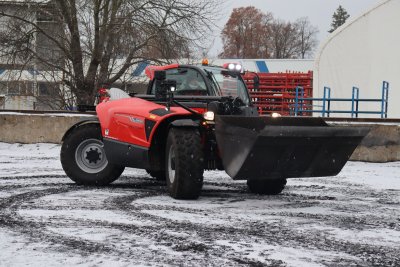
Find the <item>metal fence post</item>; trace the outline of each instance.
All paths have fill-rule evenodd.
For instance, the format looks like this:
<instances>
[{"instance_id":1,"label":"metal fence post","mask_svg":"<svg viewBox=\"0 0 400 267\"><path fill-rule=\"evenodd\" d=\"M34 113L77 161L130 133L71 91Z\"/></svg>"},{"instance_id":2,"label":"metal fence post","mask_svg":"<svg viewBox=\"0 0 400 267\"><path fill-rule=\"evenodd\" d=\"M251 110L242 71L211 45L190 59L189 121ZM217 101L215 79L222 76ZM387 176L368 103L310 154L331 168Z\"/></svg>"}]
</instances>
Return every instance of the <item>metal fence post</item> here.
<instances>
[{"instance_id":1,"label":"metal fence post","mask_svg":"<svg viewBox=\"0 0 400 267\"><path fill-rule=\"evenodd\" d=\"M325 117L326 109L326 91L327 87L324 87L323 95L322 104L322 117Z\"/></svg>"},{"instance_id":2,"label":"metal fence post","mask_svg":"<svg viewBox=\"0 0 400 267\"><path fill-rule=\"evenodd\" d=\"M388 99L389 83L387 81L383 81L382 91L381 108L381 118L387 118L388 104Z\"/></svg>"},{"instance_id":3,"label":"metal fence post","mask_svg":"<svg viewBox=\"0 0 400 267\"><path fill-rule=\"evenodd\" d=\"M351 116L353 119L354 115L358 118L358 108L359 92L359 88L358 88L354 86L352 89L352 101Z\"/></svg>"},{"instance_id":4,"label":"metal fence post","mask_svg":"<svg viewBox=\"0 0 400 267\"><path fill-rule=\"evenodd\" d=\"M331 88L328 87L324 87L323 104L323 108L322 113L324 118L326 113L327 117L330 117L330 102L331 92Z\"/></svg>"},{"instance_id":5,"label":"metal fence post","mask_svg":"<svg viewBox=\"0 0 400 267\"><path fill-rule=\"evenodd\" d=\"M331 88L328 88L328 117L330 117L331 105Z\"/></svg>"}]
</instances>

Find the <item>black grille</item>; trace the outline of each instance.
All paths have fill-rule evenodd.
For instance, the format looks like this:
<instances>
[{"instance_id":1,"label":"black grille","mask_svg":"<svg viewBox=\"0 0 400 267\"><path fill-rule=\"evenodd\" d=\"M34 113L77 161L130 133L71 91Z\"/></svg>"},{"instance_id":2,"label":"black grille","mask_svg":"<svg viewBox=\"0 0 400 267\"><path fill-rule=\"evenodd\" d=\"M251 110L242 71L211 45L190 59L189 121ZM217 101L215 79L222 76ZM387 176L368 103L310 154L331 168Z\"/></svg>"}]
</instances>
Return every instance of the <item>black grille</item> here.
<instances>
[{"instance_id":1,"label":"black grille","mask_svg":"<svg viewBox=\"0 0 400 267\"><path fill-rule=\"evenodd\" d=\"M146 119L145 122L145 131L147 140L149 140L150 135L156 123L155 121L149 120Z\"/></svg>"}]
</instances>

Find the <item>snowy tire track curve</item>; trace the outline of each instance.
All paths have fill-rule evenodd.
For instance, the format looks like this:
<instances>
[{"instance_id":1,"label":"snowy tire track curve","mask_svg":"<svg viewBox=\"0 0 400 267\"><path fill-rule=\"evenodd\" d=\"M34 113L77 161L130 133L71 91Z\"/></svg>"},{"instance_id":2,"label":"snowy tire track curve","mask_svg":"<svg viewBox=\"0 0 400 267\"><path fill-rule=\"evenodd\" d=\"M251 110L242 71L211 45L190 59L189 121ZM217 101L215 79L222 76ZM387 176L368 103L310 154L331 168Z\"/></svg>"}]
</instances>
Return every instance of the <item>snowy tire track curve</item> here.
<instances>
[{"instance_id":1,"label":"snowy tire track curve","mask_svg":"<svg viewBox=\"0 0 400 267\"><path fill-rule=\"evenodd\" d=\"M37 266L44 262L56 266L68 264L75 265L164 266L400 266L400 163L377 164L349 163L340 175L332 178L292 179L282 194L277 196L262 196L249 194L245 182L234 182L222 172L206 172L204 188L200 199L196 201L180 201L168 198L165 184L149 177L145 171L131 169L125 172L122 177L110 186L102 187L84 187L74 185L63 173L58 159L59 146L48 144L28 145L0 144L0 233L1 245L0 265L16 266L20 265Z\"/></svg>"}]
</instances>

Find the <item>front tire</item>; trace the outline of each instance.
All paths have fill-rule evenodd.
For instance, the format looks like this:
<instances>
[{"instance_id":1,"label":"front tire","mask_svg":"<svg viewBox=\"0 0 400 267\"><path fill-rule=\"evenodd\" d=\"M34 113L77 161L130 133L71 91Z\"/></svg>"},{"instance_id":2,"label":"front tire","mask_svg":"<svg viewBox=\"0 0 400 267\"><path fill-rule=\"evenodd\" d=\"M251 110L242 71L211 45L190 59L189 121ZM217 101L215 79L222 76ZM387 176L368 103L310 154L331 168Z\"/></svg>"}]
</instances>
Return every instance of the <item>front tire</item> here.
<instances>
[{"instance_id":1,"label":"front tire","mask_svg":"<svg viewBox=\"0 0 400 267\"><path fill-rule=\"evenodd\" d=\"M124 167L109 163L107 159L102 138L100 125L92 123L88 124L82 125L73 130L65 139L62 145L60 157L62 166L66 174L79 185L107 185L113 182L122 174Z\"/></svg>"},{"instance_id":2,"label":"front tire","mask_svg":"<svg viewBox=\"0 0 400 267\"><path fill-rule=\"evenodd\" d=\"M249 190L253 193L264 195L276 195L282 192L285 187L287 180L285 179L275 179L273 180L248 180L247 183Z\"/></svg>"},{"instance_id":3,"label":"front tire","mask_svg":"<svg viewBox=\"0 0 400 267\"><path fill-rule=\"evenodd\" d=\"M204 160L199 131L196 129L185 129L173 128L169 131L166 148L166 177L168 189L170 196L176 199L197 199L200 195L203 184L203 177L204 169L203 164Z\"/></svg>"}]
</instances>

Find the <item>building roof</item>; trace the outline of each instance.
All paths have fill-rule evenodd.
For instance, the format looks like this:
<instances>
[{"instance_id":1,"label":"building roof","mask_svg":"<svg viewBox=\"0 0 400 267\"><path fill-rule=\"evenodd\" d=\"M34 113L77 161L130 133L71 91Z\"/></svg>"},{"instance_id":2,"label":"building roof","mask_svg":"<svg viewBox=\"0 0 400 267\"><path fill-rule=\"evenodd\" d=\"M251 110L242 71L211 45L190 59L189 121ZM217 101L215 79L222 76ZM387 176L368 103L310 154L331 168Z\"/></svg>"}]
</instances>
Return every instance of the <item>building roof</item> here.
<instances>
[{"instance_id":1,"label":"building roof","mask_svg":"<svg viewBox=\"0 0 400 267\"><path fill-rule=\"evenodd\" d=\"M52 1L50 0L0 0L0 5L34 5L32 4L41 5L45 5Z\"/></svg>"},{"instance_id":2,"label":"building roof","mask_svg":"<svg viewBox=\"0 0 400 267\"><path fill-rule=\"evenodd\" d=\"M306 72L313 71L314 67L314 59L216 59L214 60L210 60L210 64L218 65L222 65L226 63L241 63L245 71L257 72L272 73L295 72Z\"/></svg>"}]
</instances>

